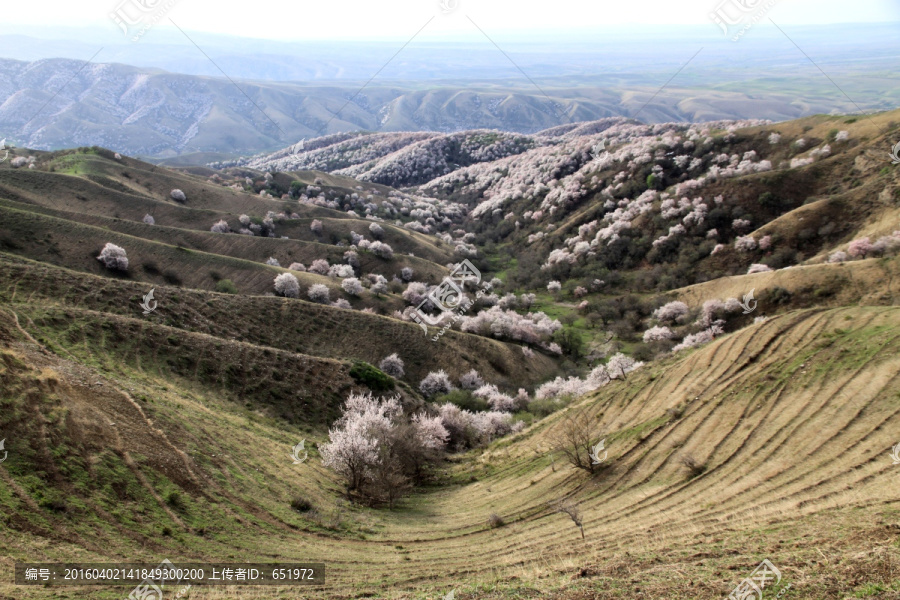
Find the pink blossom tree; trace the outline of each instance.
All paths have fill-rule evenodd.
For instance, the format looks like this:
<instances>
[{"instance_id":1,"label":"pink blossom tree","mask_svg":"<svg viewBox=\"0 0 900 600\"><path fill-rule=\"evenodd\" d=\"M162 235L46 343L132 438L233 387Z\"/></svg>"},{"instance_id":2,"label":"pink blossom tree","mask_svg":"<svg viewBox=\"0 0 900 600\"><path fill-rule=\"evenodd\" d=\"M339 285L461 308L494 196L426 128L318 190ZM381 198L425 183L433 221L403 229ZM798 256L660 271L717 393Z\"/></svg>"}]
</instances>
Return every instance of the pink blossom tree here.
<instances>
[{"instance_id":1,"label":"pink blossom tree","mask_svg":"<svg viewBox=\"0 0 900 600\"><path fill-rule=\"evenodd\" d=\"M868 236L851 241L848 247L848 253L851 257L858 258L864 258L873 252L873 246Z\"/></svg>"},{"instance_id":2,"label":"pink blossom tree","mask_svg":"<svg viewBox=\"0 0 900 600\"><path fill-rule=\"evenodd\" d=\"M673 301L661 306L652 313L652 317L663 323L669 323L684 322L689 313L689 308L684 302L678 301Z\"/></svg>"}]
</instances>

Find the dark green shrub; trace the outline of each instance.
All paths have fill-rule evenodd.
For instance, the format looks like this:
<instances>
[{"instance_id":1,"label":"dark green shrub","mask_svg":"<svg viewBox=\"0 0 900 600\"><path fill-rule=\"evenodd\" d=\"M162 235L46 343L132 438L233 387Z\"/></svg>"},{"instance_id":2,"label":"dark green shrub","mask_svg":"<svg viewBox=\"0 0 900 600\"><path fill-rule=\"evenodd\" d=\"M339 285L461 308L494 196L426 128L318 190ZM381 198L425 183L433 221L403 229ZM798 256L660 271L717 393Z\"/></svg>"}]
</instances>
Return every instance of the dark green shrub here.
<instances>
[{"instance_id":1,"label":"dark green shrub","mask_svg":"<svg viewBox=\"0 0 900 600\"><path fill-rule=\"evenodd\" d=\"M232 280L228 279L220 279L216 284L216 291L221 293L236 294L238 293L238 289Z\"/></svg>"},{"instance_id":2,"label":"dark green shrub","mask_svg":"<svg viewBox=\"0 0 900 600\"><path fill-rule=\"evenodd\" d=\"M552 399L537 399L529 403L527 409L528 412L538 417L545 417L559 410L565 406L565 402Z\"/></svg>"},{"instance_id":3,"label":"dark green shrub","mask_svg":"<svg viewBox=\"0 0 900 600\"><path fill-rule=\"evenodd\" d=\"M457 389L445 394L436 396L433 402L437 404L443 404L449 402L459 407L473 412L490 410L490 406L485 399L474 396L470 390Z\"/></svg>"},{"instance_id":4,"label":"dark green shrub","mask_svg":"<svg viewBox=\"0 0 900 600\"><path fill-rule=\"evenodd\" d=\"M764 207L769 208L779 208L781 204L780 200L770 191L766 191L759 195L758 200L759 204Z\"/></svg>"},{"instance_id":5,"label":"dark green shrub","mask_svg":"<svg viewBox=\"0 0 900 600\"><path fill-rule=\"evenodd\" d=\"M309 512L312 508L312 503L305 498L298 496L291 501L291 507L299 512Z\"/></svg>"},{"instance_id":6,"label":"dark green shrub","mask_svg":"<svg viewBox=\"0 0 900 600\"><path fill-rule=\"evenodd\" d=\"M171 507L179 510L185 508L184 502L179 492L175 491L170 491L166 498L166 503Z\"/></svg>"},{"instance_id":7,"label":"dark green shrub","mask_svg":"<svg viewBox=\"0 0 900 600\"><path fill-rule=\"evenodd\" d=\"M352 367L349 374L359 383L368 387L373 391L377 392L390 390L394 388L395 382L392 378L372 365L362 361L355 361Z\"/></svg>"},{"instance_id":8,"label":"dark green shrub","mask_svg":"<svg viewBox=\"0 0 900 600\"><path fill-rule=\"evenodd\" d=\"M584 353L584 344L579 332L569 327L564 327L553 334L552 338L554 342L558 343L564 354L576 360L582 357Z\"/></svg>"},{"instance_id":9,"label":"dark green shrub","mask_svg":"<svg viewBox=\"0 0 900 600\"><path fill-rule=\"evenodd\" d=\"M792 295L790 291L782 287L777 286L769 290L767 290L764 298L767 303L780 304L786 304L790 302Z\"/></svg>"}]
</instances>

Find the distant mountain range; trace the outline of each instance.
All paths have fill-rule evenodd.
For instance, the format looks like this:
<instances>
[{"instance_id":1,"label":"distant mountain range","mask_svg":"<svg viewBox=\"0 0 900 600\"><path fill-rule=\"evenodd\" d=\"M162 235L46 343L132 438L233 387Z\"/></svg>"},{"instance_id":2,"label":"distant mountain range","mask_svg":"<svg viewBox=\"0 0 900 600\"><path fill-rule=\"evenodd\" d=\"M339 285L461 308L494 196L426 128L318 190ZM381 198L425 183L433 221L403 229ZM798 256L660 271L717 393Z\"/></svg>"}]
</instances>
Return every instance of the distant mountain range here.
<instances>
[{"instance_id":1,"label":"distant mountain range","mask_svg":"<svg viewBox=\"0 0 900 600\"><path fill-rule=\"evenodd\" d=\"M39 149L100 145L131 155L198 163L269 152L321 135L352 131L424 131L449 133L477 128L529 134L570 123L620 116L647 122L697 122L722 119L787 120L818 113L835 114L900 107L900 89L890 62L900 49L896 34L887 25L852 26L840 36L830 38L825 28L799 31L794 38L847 94L842 93L787 40L763 31L737 45L715 38L715 28L695 40L660 38L650 48L609 35L591 43L582 39L555 46L504 42L508 55L472 43L412 45L385 66L394 49L389 43L291 44L211 36L199 42L215 63L184 41L163 36L160 43L106 45L100 52L84 39L51 42L21 35L0 35L5 55L28 60L0 59L0 136L17 145ZM847 57L869 55L865 67ZM83 62L97 52L93 63Z\"/></svg>"}]
</instances>

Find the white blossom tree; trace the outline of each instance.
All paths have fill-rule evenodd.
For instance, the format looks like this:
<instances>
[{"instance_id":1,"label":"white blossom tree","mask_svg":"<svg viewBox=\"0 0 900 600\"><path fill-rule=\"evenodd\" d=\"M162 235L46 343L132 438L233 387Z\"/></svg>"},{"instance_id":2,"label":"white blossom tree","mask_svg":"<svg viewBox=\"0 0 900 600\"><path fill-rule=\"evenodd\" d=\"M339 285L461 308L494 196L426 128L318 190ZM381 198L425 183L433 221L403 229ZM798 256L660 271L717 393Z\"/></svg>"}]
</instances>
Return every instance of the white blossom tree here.
<instances>
[{"instance_id":1,"label":"white blossom tree","mask_svg":"<svg viewBox=\"0 0 900 600\"><path fill-rule=\"evenodd\" d=\"M359 279L353 277L342 280L342 287L345 292L353 296L359 296L364 289Z\"/></svg>"},{"instance_id":2,"label":"white blossom tree","mask_svg":"<svg viewBox=\"0 0 900 600\"><path fill-rule=\"evenodd\" d=\"M277 294L284 297L295 298L299 298L300 287L297 278L293 275L289 273L282 273L275 277L274 282L274 287Z\"/></svg>"},{"instance_id":3,"label":"white blossom tree","mask_svg":"<svg viewBox=\"0 0 900 600\"><path fill-rule=\"evenodd\" d=\"M330 269L330 265L326 259L315 259L309 267L308 272L314 273L322 275L328 275Z\"/></svg>"},{"instance_id":4,"label":"white blossom tree","mask_svg":"<svg viewBox=\"0 0 900 600\"><path fill-rule=\"evenodd\" d=\"M318 303L328 303L330 300L330 291L328 287L323 284L313 284L308 291L308 298L312 301Z\"/></svg>"},{"instance_id":5,"label":"white blossom tree","mask_svg":"<svg viewBox=\"0 0 900 600\"><path fill-rule=\"evenodd\" d=\"M395 353L383 358L379 365L380 370L389 375L397 379L402 378L404 374L404 363L400 357Z\"/></svg>"},{"instance_id":6,"label":"white blossom tree","mask_svg":"<svg viewBox=\"0 0 900 600\"><path fill-rule=\"evenodd\" d=\"M108 269L112 270L123 271L123 272L128 270L129 263L126 252L123 248L111 243L107 243L96 258Z\"/></svg>"},{"instance_id":7,"label":"white blossom tree","mask_svg":"<svg viewBox=\"0 0 900 600\"><path fill-rule=\"evenodd\" d=\"M454 389L447 373L441 369L437 371L429 373L419 384L419 389L426 397L430 398L440 394L444 394L448 393Z\"/></svg>"},{"instance_id":8,"label":"white blossom tree","mask_svg":"<svg viewBox=\"0 0 900 600\"><path fill-rule=\"evenodd\" d=\"M465 390L475 390L483 386L485 382L480 375L474 368L460 377L460 387Z\"/></svg>"}]
</instances>

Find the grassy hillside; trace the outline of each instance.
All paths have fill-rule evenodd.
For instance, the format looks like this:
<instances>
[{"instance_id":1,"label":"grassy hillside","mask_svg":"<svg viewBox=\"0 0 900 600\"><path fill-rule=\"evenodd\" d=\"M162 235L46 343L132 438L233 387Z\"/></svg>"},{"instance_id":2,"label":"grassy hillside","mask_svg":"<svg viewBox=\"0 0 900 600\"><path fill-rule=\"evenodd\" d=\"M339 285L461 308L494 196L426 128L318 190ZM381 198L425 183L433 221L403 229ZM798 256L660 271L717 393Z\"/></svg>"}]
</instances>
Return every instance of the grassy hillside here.
<instances>
[{"instance_id":1,"label":"grassy hillside","mask_svg":"<svg viewBox=\"0 0 900 600\"><path fill-rule=\"evenodd\" d=\"M267 237L223 234L160 225L59 210L0 199L0 205L5 209L50 216L124 234L132 238L151 241L186 249L263 264L270 257L275 257L285 268L296 261L308 266L315 260L323 258L332 264L343 264L345 248L317 241L302 241L295 238L288 240ZM86 235L97 241L99 249L106 243L105 232L78 227L79 235L58 226L58 221L45 221L39 218L30 221L23 214L19 219L9 218L4 232L6 249L15 251L17 245L26 257L32 249L26 249L23 243L38 236L43 227L56 231L56 247L61 252L44 255L43 260L50 260L54 254L60 265L95 272L95 264L83 261L84 256L73 256L70 251L73 246L82 246ZM412 268L418 280L437 283L448 273L448 269L423 259L399 254L392 260L384 260L370 253L362 253L359 257L361 272L380 273L389 278L400 276L403 268ZM306 277L320 283L329 281L307 274L294 273L299 277ZM295 229L309 231L309 220ZM129 244L122 235L116 243ZM133 276L141 277L139 272Z\"/></svg>"},{"instance_id":2,"label":"grassy hillside","mask_svg":"<svg viewBox=\"0 0 900 600\"><path fill-rule=\"evenodd\" d=\"M477 336L450 331L434 343L414 324L363 312L346 310L295 299L223 294L163 286L156 287L157 311L143 318L139 302L152 286L131 281L87 275L0 254L0 301L14 308L45 305L77 308L112 316L142 319L150 324L163 324L182 331L202 333L223 340L236 340L265 347L329 358L349 360L356 359L376 363L389 354L398 353L406 363L406 381L416 385L430 371L442 368L456 377L474 368L491 380L510 387L535 384L558 372L555 361L540 353L526 360L519 346Z\"/></svg>"},{"instance_id":3,"label":"grassy hillside","mask_svg":"<svg viewBox=\"0 0 900 600\"><path fill-rule=\"evenodd\" d=\"M348 135L314 140L303 150L341 173L289 170L319 167L291 147L251 163L170 169L93 148L34 154L33 168L0 163L0 437L9 456L0 466L0 600L121 599L128 589L15 587L8 583L16 560L326 562L328 584L314 588L193 587L186 600L321 598L631 600L638 599L711 600L725 597L766 558L783 573L764 597L900 599L900 509L892 451L900 422L900 233L900 184L884 148L897 130L898 111L870 117L818 116L787 123L644 124L609 118L524 137L497 133ZM349 394L398 395L405 414L439 415L444 401L473 410L509 411L475 415L448 450L421 464L413 488L395 504L364 503L321 455ZM444 335L424 334L408 313L465 256L482 271L479 299ZM275 297L273 279L292 263L318 260L344 266L327 276L295 270L300 298ZM603 441L605 457L589 469L574 468L563 451L574 422L590 448ZM95 258L107 242L127 250L128 271L110 271ZM395 379L371 367L394 353L404 365ZM441 370L456 389L432 391L420 382ZM317 283L329 287L329 303L308 302L307 290ZM293 465L290 448L305 439L309 460ZM370 472L390 464L382 436ZM398 431L411 446L424 434L418 424ZM146 315L139 303L152 288L159 305ZM219 218L240 234L209 231ZM490 419L503 419L507 429L478 429ZM395 189L365 179L419 187ZM740 304L754 291L754 311Z\"/></svg>"},{"instance_id":4,"label":"grassy hillside","mask_svg":"<svg viewBox=\"0 0 900 600\"><path fill-rule=\"evenodd\" d=\"M462 458L443 486L416 494L398 510L375 512L339 503L336 484L315 458L295 467L287 454L296 437L311 436L222 397L201 376L187 387L155 370L117 362L115 379L38 348L3 310L1 377L10 393L2 416L11 456L0 473L7 485L0 499L9 512L4 581L8 581L13 560L120 557L143 559L325 560L329 566L329 584L308 597L434 598L456 589L460 598L550 597L555 598L721 598L766 557L778 566L796 598L867 596L896 584L890 565L897 563L895 471L888 454L898 422L898 311L894 307L798 311L730 336L700 350L637 373L487 451ZM571 468L548 449L568 412L588 409L610 452L602 470L593 477ZM189 598L291 597L291 590L194 587ZM547 506L563 496L578 503L584 516L585 540L570 520ZM54 592L1 585L0 592L20 598L45 598ZM303 514L290 510L290 500L300 494L316 508ZM115 590L81 589L82 598L112 598ZM703 468L692 476L680 462L689 453ZM486 521L493 512L507 524L492 530ZM46 326L28 323L21 328L40 335Z\"/></svg>"},{"instance_id":5,"label":"grassy hillside","mask_svg":"<svg viewBox=\"0 0 900 600\"><path fill-rule=\"evenodd\" d=\"M370 224L344 212L288 200L265 198L196 176L156 166L126 157L114 159L109 151L100 148L37 154L37 169L13 169L7 163L0 163L0 198L32 204L78 214L113 218L140 223L146 214L152 215L158 225L208 232L214 222L226 219L236 231L239 226L236 218L241 214L263 218L268 211L295 213L301 218L279 221L276 228L278 238L285 235L293 239L334 244L354 229L364 235ZM386 241L400 254L410 254L443 265L452 261L452 248L441 249L433 239L384 223ZM324 237L311 233L309 225L313 218L325 219ZM184 203L175 202L169 195L173 189L181 189L187 198ZM335 195L357 191L335 185L324 190ZM284 182L288 187L294 178L287 177Z\"/></svg>"}]
</instances>

